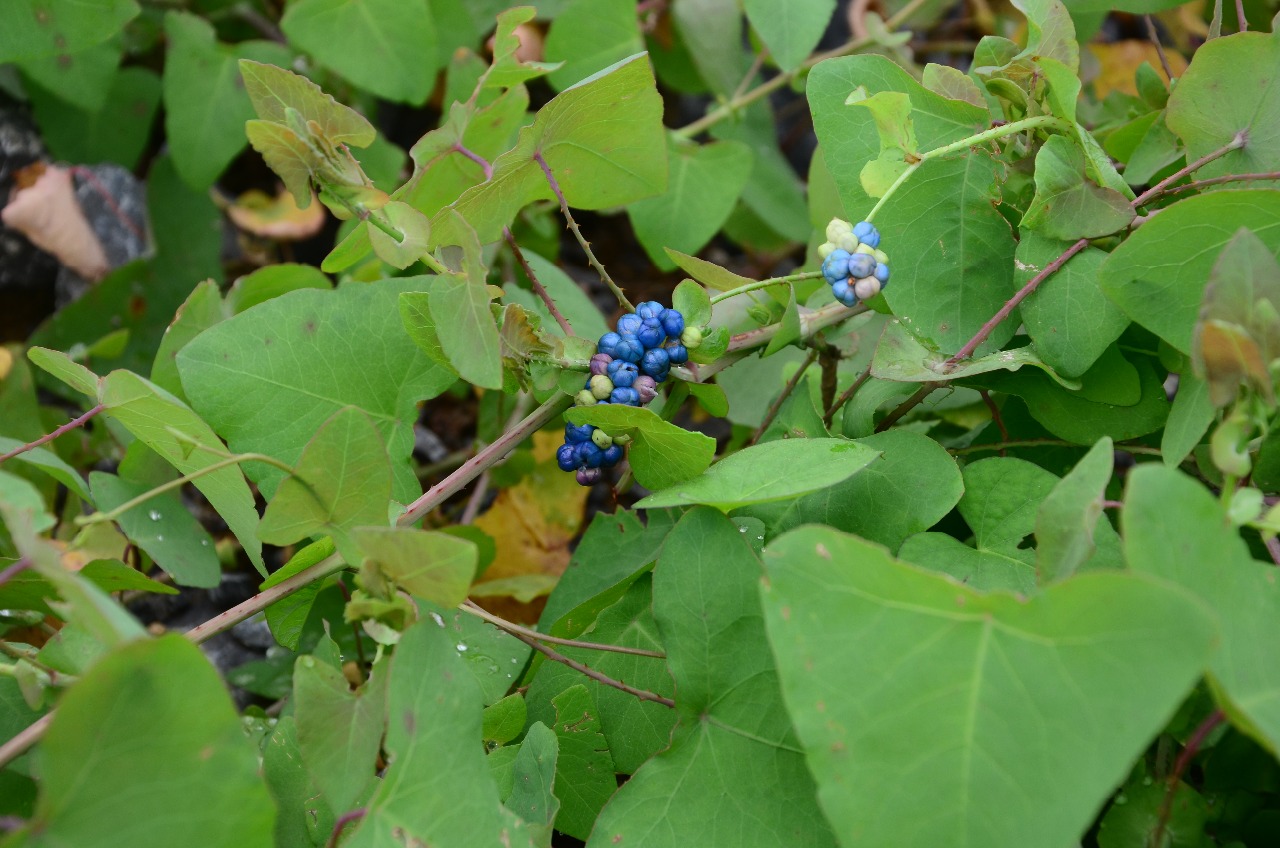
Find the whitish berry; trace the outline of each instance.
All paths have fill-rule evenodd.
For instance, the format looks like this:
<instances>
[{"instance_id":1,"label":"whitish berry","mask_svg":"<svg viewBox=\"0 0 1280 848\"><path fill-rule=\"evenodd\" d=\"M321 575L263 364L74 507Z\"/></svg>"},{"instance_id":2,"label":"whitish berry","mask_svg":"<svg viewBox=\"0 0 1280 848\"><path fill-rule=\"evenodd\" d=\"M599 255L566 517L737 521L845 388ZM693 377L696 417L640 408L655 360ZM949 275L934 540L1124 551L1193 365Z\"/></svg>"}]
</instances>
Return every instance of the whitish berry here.
<instances>
[{"instance_id":1,"label":"whitish berry","mask_svg":"<svg viewBox=\"0 0 1280 848\"><path fill-rule=\"evenodd\" d=\"M865 277L855 281L854 292L859 300L864 301L868 300L879 294L881 288L878 280L873 277Z\"/></svg>"},{"instance_id":2,"label":"whitish berry","mask_svg":"<svg viewBox=\"0 0 1280 848\"><path fill-rule=\"evenodd\" d=\"M842 249L851 253L855 251L860 245L859 239L852 233L848 233L841 236L839 240L835 242L837 248Z\"/></svg>"},{"instance_id":3,"label":"whitish berry","mask_svg":"<svg viewBox=\"0 0 1280 848\"><path fill-rule=\"evenodd\" d=\"M837 218L833 218L826 227L826 237L829 242L837 243L841 236L854 232L850 222Z\"/></svg>"},{"instance_id":4,"label":"whitish berry","mask_svg":"<svg viewBox=\"0 0 1280 848\"><path fill-rule=\"evenodd\" d=\"M819 258L825 260L828 255L836 249L837 249L835 244L829 241L826 241L819 245L817 249L817 254Z\"/></svg>"},{"instance_id":5,"label":"whitish berry","mask_svg":"<svg viewBox=\"0 0 1280 848\"><path fill-rule=\"evenodd\" d=\"M583 389L575 395L575 406L591 406L596 404L597 400L593 394L589 389Z\"/></svg>"},{"instance_id":6,"label":"whitish berry","mask_svg":"<svg viewBox=\"0 0 1280 848\"><path fill-rule=\"evenodd\" d=\"M886 264L888 261L888 255L884 251L877 248L875 249L873 254L878 264Z\"/></svg>"}]
</instances>

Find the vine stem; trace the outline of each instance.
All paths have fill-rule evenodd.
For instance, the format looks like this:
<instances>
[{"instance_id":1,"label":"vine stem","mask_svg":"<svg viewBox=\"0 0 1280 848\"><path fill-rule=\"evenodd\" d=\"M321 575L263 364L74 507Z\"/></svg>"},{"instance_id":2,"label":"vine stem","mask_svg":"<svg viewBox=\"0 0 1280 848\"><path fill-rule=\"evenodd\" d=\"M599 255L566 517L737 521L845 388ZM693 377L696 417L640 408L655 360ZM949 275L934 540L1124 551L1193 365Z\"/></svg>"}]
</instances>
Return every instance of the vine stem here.
<instances>
[{"instance_id":1,"label":"vine stem","mask_svg":"<svg viewBox=\"0 0 1280 848\"><path fill-rule=\"evenodd\" d=\"M1171 186L1162 190L1158 196L1165 196L1190 190L1196 190L1207 186L1232 182L1263 181L1280 181L1280 171L1251 173L1228 175L1192 181L1178 186Z\"/></svg>"},{"instance_id":2,"label":"vine stem","mask_svg":"<svg viewBox=\"0 0 1280 848\"><path fill-rule=\"evenodd\" d=\"M753 89L730 99L702 117L679 129L671 132L677 138L691 138L703 132L723 120L737 113L741 109L783 87L821 62L827 59L844 56L872 45L872 38L855 38L832 50L814 55L793 70L781 72ZM902 25L930 0L911 0L885 22L886 29L891 31Z\"/></svg>"},{"instance_id":3,"label":"vine stem","mask_svg":"<svg viewBox=\"0 0 1280 848\"><path fill-rule=\"evenodd\" d=\"M345 813L336 820L330 835L326 843L326 848L337 848L341 834L344 829L348 824L363 819L367 814L367 808L362 807L355 810Z\"/></svg>"},{"instance_id":4,"label":"vine stem","mask_svg":"<svg viewBox=\"0 0 1280 848\"><path fill-rule=\"evenodd\" d=\"M1000 125L944 146L923 153L898 176L863 220L871 222L883 206L917 169L927 161L984 144L1008 136L1035 129L1056 129L1067 133L1074 128L1064 120L1052 115L1040 115L1005 124Z\"/></svg>"},{"instance_id":5,"label":"vine stem","mask_svg":"<svg viewBox=\"0 0 1280 848\"><path fill-rule=\"evenodd\" d=\"M710 298L711 305L715 305L739 295L779 285L823 277L821 270L812 272L804 272L752 282L731 290L720 293Z\"/></svg>"},{"instance_id":6,"label":"vine stem","mask_svg":"<svg viewBox=\"0 0 1280 848\"><path fill-rule=\"evenodd\" d=\"M1215 709L1192 733L1177 760L1168 780L1151 843L1156 846L1161 846L1172 811L1173 802L1177 787L1183 775L1211 732L1227 718L1221 709Z\"/></svg>"},{"instance_id":7,"label":"vine stem","mask_svg":"<svg viewBox=\"0 0 1280 848\"><path fill-rule=\"evenodd\" d=\"M560 311L549 293L540 281L535 272L528 262L522 251L508 227L503 227L503 236L529 280L535 292L543 302L566 336L573 336L574 332L570 323Z\"/></svg>"},{"instance_id":8,"label":"vine stem","mask_svg":"<svg viewBox=\"0 0 1280 848\"><path fill-rule=\"evenodd\" d=\"M908 412L923 401L926 397L944 383L938 382L926 382L915 392L876 425L875 432L882 432L890 428Z\"/></svg>"},{"instance_id":9,"label":"vine stem","mask_svg":"<svg viewBox=\"0 0 1280 848\"><path fill-rule=\"evenodd\" d=\"M18 560L7 567L0 571L0 586L4 585L10 580L26 569L30 566L30 560L24 557Z\"/></svg>"},{"instance_id":10,"label":"vine stem","mask_svg":"<svg viewBox=\"0 0 1280 848\"><path fill-rule=\"evenodd\" d=\"M667 655L654 651L557 637L527 628L488 612L474 602L467 600L459 609L483 620L513 635L522 635L542 642L582 649L664 659Z\"/></svg>"},{"instance_id":11,"label":"vine stem","mask_svg":"<svg viewBox=\"0 0 1280 848\"><path fill-rule=\"evenodd\" d=\"M537 639L522 634L518 632L508 631L513 636L553 661L563 664L603 684L627 693L640 700L658 703L671 708L675 708L675 701L653 692L633 687L622 681L610 677L552 649Z\"/></svg>"},{"instance_id":12,"label":"vine stem","mask_svg":"<svg viewBox=\"0 0 1280 848\"><path fill-rule=\"evenodd\" d=\"M870 365L856 378L854 382L846 391L842 393L825 413L823 417L824 425L828 427L832 425L835 414L850 401L871 376L871 367Z\"/></svg>"},{"instance_id":13,"label":"vine stem","mask_svg":"<svg viewBox=\"0 0 1280 848\"><path fill-rule=\"evenodd\" d=\"M566 200L558 181L540 151L533 154L533 158L538 162L558 201L569 228L585 254L590 265L597 272L601 279L612 292L622 307L629 312L634 312L634 307L614 281L592 251L589 242L585 239L572 215Z\"/></svg>"},{"instance_id":14,"label":"vine stem","mask_svg":"<svg viewBox=\"0 0 1280 848\"><path fill-rule=\"evenodd\" d=\"M759 426L748 443L748 447L756 444L774 420L788 397L792 394L807 370L816 359L819 353L818 349L812 349L796 371L784 386L781 392L768 408Z\"/></svg>"},{"instance_id":15,"label":"vine stem","mask_svg":"<svg viewBox=\"0 0 1280 848\"><path fill-rule=\"evenodd\" d=\"M1055 439L1026 439L1022 440L1011 440L993 443L986 443L957 448L948 448L948 452L956 456L989 451L993 452L1009 448L1032 447L1082 447L1077 444L1063 440ZM1115 445L1115 449L1126 453L1157 456L1162 456L1162 451L1158 448L1141 445L1131 445L1120 443Z\"/></svg>"},{"instance_id":16,"label":"vine stem","mask_svg":"<svg viewBox=\"0 0 1280 848\"><path fill-rule=\"evenodd\" d=\"M64 434L82 426L97 415L105 411L105 404L99 403L80 416L70 421L51 432L33 441L20 446L0 456L0 463L48 443Z\"/></svg>"},{"instance_id":17,"label":"vine stem","mask_svg":"<svg viewBox=\"0 0 1280 848\"><path fill-rule=\"evenodd\" d=\"M1158 57L1167 81L1172 82L1174 76L1167 56L1158 34L1155 24L1151 15L1144 15L1145 24L1148 36L1157 51Z\"/></svg>"}]
</instances>

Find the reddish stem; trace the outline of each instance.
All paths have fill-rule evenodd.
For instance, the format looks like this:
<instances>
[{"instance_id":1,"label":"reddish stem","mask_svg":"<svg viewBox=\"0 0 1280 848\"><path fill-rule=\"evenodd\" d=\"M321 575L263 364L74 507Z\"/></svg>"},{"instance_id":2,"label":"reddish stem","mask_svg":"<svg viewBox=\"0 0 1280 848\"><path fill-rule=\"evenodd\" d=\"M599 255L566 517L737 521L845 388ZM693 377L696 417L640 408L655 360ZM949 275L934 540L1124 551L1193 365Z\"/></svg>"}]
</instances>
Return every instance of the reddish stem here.
<instances>
[{"instance_id":1,"label":"reddish stem","mask_svg":"<svg viewBox=\"0 0 1280 848\"><path fill-rule=\"evenodd\" d=\"M549 293L540 281L524 255L509 228L504 227L503 232L504 237L529 280L535 292L544 303L567 337L573 336L574 332L572 326L560 311Z\"/></svg>"},{"instance_id":2,"label":"reddish stem","mask_svg":"<svg viewBox=\"0 0 1280 848\"><path fill-rule=\"evenodd\" d=\"M368 812L366 808L359 808L342 815L335 822L329 838L326 843L326 848L336 848L340 836L342 831L349 823L362 819Z\"/></svg>"},{"instance_id":3,"label":"reddish stem","mask_svg":"<svg viewBox=\"0 0 1280 848\"><path fill-rule=\"evenodd\" d=\"M1182 776L1211 732L1226 719L1226 715L1219 709L1215 709L1196 729L1189 738L1170 775L1160 810L1156 828L1153 833L1152 844L1157 847L1162 845L1163 838L1172 812L1173 800Z\"/></svg>"},{"instance_id":4,"label":"reddish stem","mask_svg":"<svg viewBox=\"0 0 1280 848\"><path fill-rule=\"evenodd\" d=\"M30 561L25 558L21 558L0 572L0 586L4 585L10 580L26 569L30 566Z\"/></svg>"},{"instance_id":5,"label":"reddish stem","mask_svg":"<svg viewBox=\"0 0 1280 848\"><path fill-rule=\"evenodd\" d=\"M528 637L518 632L507 630L508 633L555 662L561 663L603 684L627 693L642 701L648 701L661 704L670 708L675 708L675 701L650 691L636 688L606 675L564 655L545 645L536 639Z\"/></svg>"},{"instance_id":6,"label":"reddish stem","mask_svg":"<svg viewBox=\"0 0 1280 848\"><path fill-rule=\"evenodd\" d=\"M18 447L0 457L0 463L45 444L72 430L82 426L105 409L104 405L100 403L79 417L59 427L52 432L33 441Z\"/></svg>"},{"instance_id":7,"label":"reddish stem","mask_svg":"<svg viewBox=\"0 0 1280 848\"><path fill-rule=\"evenodd\" d=\"M831 406L824 415L824 425L828 427L832 425L835 415L857 392L871 376L871 367L870 365L858 376L854 382Z\"/></svg>"},{"instance_id":8,"label":"reddish stem","mask_svg":"<svg viewBox=\"0 0 1280 848\"><path fill-rule=\"evenodd\" d=\"M999 408L991 397L989 391L985 390L981 390L980 395L1000 433L1002 441L1009 441L1010 437L1001 415ZM1005 455L1003 448L1000 452L1001 457Z\"/></svg>"},{"instance_id":9,"label":"reddish stem","mask_svg":"<svg viewBox=\"0 0 1280 848\"><path fill-rule=\"evenodd\" d=\"M931 393L943 384L939 382L926 382L912 395L876 425L875 432L882 432L890 428L908 412L923 401Z\"/></svg>"},{"instance_id":10,"label":"reddish stem","mask_svg":"<svg viewBox=\"0 0 1280 848\"><path fill-rule=\"evenodd\" d=\"M455 152L460 153L480 166L483 170L486 182L493 177L493 168L491 164L488 160L461 144L461 142L456 142L451 149Z\"/></svg>"},{"instance_id":11,"label":"reddish stem","mask_svg":"<svg viewBox=\"0 0 1280 848\"><path fill-rule=\"evenodd\" d=\"M785 401L793 392L809 367L814 362L818 355L818 351L814 349L808 355L791 378L787 382L780 393L767 410L761 424L748 442L748 446L755 445L776 417Z\"/></svg>"}]
</instances>

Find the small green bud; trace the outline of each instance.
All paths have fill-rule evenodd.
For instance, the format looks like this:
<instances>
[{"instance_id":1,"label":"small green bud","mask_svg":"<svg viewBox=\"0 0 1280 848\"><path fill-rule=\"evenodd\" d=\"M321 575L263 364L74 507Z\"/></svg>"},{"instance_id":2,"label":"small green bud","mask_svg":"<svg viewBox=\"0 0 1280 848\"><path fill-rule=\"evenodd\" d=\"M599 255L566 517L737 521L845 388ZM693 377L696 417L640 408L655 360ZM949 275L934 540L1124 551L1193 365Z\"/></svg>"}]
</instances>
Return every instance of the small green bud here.
<instances>
[{"instance_id":1,"label":"small green bud","mask_svg":"<svg viewBox=\"0 0 1280 848\"><path fill-rule=\"evenodd\" d=\"M681 343L689 350L695 350L700 344L703 337L702 331L698 327L687 326L681 334Z\"/></svg>"},{"instance_id":2,"label":"small green bud","mask_svg":"<svg viewBox=\"0 0 1280 848\"><path fill-rule=\"evenodd\" d=\"M591 438L593 443L602 450L606 450L613 445L614 440L603 431L597 428L592 434Z\"/></svg>"},{"instance_id":3,"label":"small green bud","mask_svg":"<svg viewBox=\"0 0 1280 848\"><path fill-rule=\"evenodd\" d=\"M612 440L615 445L624 446L630 444L632 440L632 436L628 434L620 434L620 435L612 437Z\"/></svg>"}]
</instances>

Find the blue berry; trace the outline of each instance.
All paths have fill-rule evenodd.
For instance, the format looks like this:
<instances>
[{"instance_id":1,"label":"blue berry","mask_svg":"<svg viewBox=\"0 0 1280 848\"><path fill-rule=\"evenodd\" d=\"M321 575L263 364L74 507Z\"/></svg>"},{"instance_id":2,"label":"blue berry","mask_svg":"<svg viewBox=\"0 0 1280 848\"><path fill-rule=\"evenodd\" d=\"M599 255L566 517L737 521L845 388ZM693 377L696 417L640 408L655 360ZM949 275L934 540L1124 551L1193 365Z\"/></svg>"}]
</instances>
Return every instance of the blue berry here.
<instances>
[{"instance_id":1,"label":"blue berry","mask_svg":"<svg viewBox=\"0 0 1280 848\"><path fill-rule=\"evenodd\" d=\"M591 425L580 425L566 424L565 429L565 440L567 444L579 444L590 440L594 427Z\"/></svg>"},{"instance_id":2,"label":"blue berry","mask_svg":"<svg viewBox=\"0 0 1280 848\"><path fill-rule=\"evenodd\" d=\"M617 359L633 363L639 363L643 355L645 350L641 343L637 339L633 338L620 338L614 349L613 357Z\"/></svg>"},{"instance_id":3,"label":"blue berry","mask_svg":"<svg viewBox=\"0 0 1280 848\"><path fill-rule=\"evenodd\" d=\"M587 441L575 446L575 451L579 466L584 466L588 468L597 468L601 465L603 458L603 451L591 441Z\"/></svg>"},{"instance_id":4,"label":"blue berry","mask_svg":"<svg viewBox=\"0 0 1280 848\"><path fill-rule=\"evenodd\" d=\"M882 287L888 283L890 275L890 270L888 264L878 263L875 269L874 274L875 278L881 283Z\"/></svg>"},{"instance_id":5,"label":"blue berry","mask_svg":"<svg viewBox=\"0 0 1280 848\"><path fill-rule=\"evenodd\" d=\"M863 221L854 226L853 232L860 242L869 246L874 249L879 246L881 236L877 229L869 222Z\"/></svg>"},{"instance_id":6,"label":"blue berry","mask_svg":"<svg viewBox=\"0 0 1280 848\"><path fill-rule=\"evenodd\" d=\"M601 336L598 343L597 350L599 353L606 354L617 359L616 349L622 338L617 332L609 332Z\"/></svg>"},{"instance_id":7,"label":"blue berry","mask_svg":"<svg viewBox=\"0 0 1280 848\"><path fill-rule=\"evenodd\" d=\"M638 391L633 388L615 388L610 397L610 402L616 404L621 404L635 406L640 406L640 396Z\"/></svg>"},{"instance_id":8,"label":"blue berry","mask_svg":"<svg viewBox=\"0 0 1280 848\"><path fill-rule=\"evenodd\" d=\"M660 381L664 378L670 366L669 352L662 348L654 348L645 353L639 368L646 374ZM660 372L663 376L659 377Z\"/></svg>"},{"instance_id":9,"label":"blue berry","mask_svg":"<svg viewBox=\"0 0 1280 848\"><path fill-rule=\"evenodd\" d=\"M638 315L634 313L629 313L619 318L616 325L616 329L620 334L625 333L636 333L639 329L643 319Z\"/></svg>"},{"instance_id":10,"label":"blue berry","mask_svg":"<svg viewBox=\"0 0 1280 848\"><path fill-rule=\"evenodd\" d=\"M577 454L575 445L566 443L557 450L556 456L558 467L563 471L572 471L578 467Z\"/></svg>"},{"instance_id":11,"label":"blue berry","mask_svg":"<svg viewBox=\"0 0 1280 848\"><path fill-rule=\"evenodd\" d=\"M643 324L636 334L636 338L647 350L659 347L665 339L665 333L659 318L653 317L644 320Z\"/></svg>"},{"instance_id":12,"label":"blue berry","mask_svg":"<svg viewBox=\"0 0 1280 848\"><path fill-rule=\"evenodd\" d=\"M609 375L615 387L631 387L634 381L639 375L639 370L635 364L627 362L614 362Z\"/></svg>"},{"instance_id":13,"label":"blue berry","mask_svg":"<svg viewBox=\"0 0 1280 848\"><path fill-rule=\"evenodd\" d=\"M848 264L848 275L857 278L869 276L873 273L876 266L875 260L873 256L863 253L857 253L852 256Z\"/></svg>"},{"instance_id":14,"label":"blue berry","mask_svg":"<svg viewBox=\"0 0 1280 848\"><path fill-rule=\"evenodd\" d=\"M684 330L685 323L682 314L678 311L674 309L664 309L659 318L666 335L672 338L678 338Z\"/></svg>"},{"instance_id":15,"label":"blue berry","mask_svg":"<svg viewBox=\"0 0 1280 848\"><path fill-rule=\"evenodd\" d=\"M616 444L604 450L603 455L602 467L614 467L623 457L625 449L621 446Z\"/></svg>"},{"instance_id":16,"label":"blue berry","mask_svg":"<svg viewBox=\"0 0 1280 848\"><path fill-rule=\"evenodd\" d=\"M849 284L847 280L841 280L832 286L832 290L837 300L847 307L851 307L857 304L857 298L852 288Z\"/></svg>"},{"instance_id":17,"label":"blue berry","mask_svg":"<svg viewBox=\"0 0 1280 848\"><path fill-rule=\"evenodd\" d=\"M688 353L686 347L682 344L678 342L671 342L665 347L669 360L672 365L682 365L688 361Z\"/></svg>"},{"instance_id":18,"label":"blue berry","mask_svg":"<svg viewBox=\"0 0 1280 848\"><path fill-rule=\"evenodd\" d=\"M822 273L829 283L833 284L839 280L846 279L849 275L848 271L851 254L847 251L840 249L836 249L829 254L822 264Z\"/></svg>"},{"instance_id":19,"label":"blue berry","mask_svg":"<svg viewBox=\"0 0 1280 848\"><path fill-rule=\"evenodd\" d=\"M640 303L636 308L636 313L641 319L654 318L658 317L665 308L661 303L654 301Z\"/></svg>"}]
</instances>

